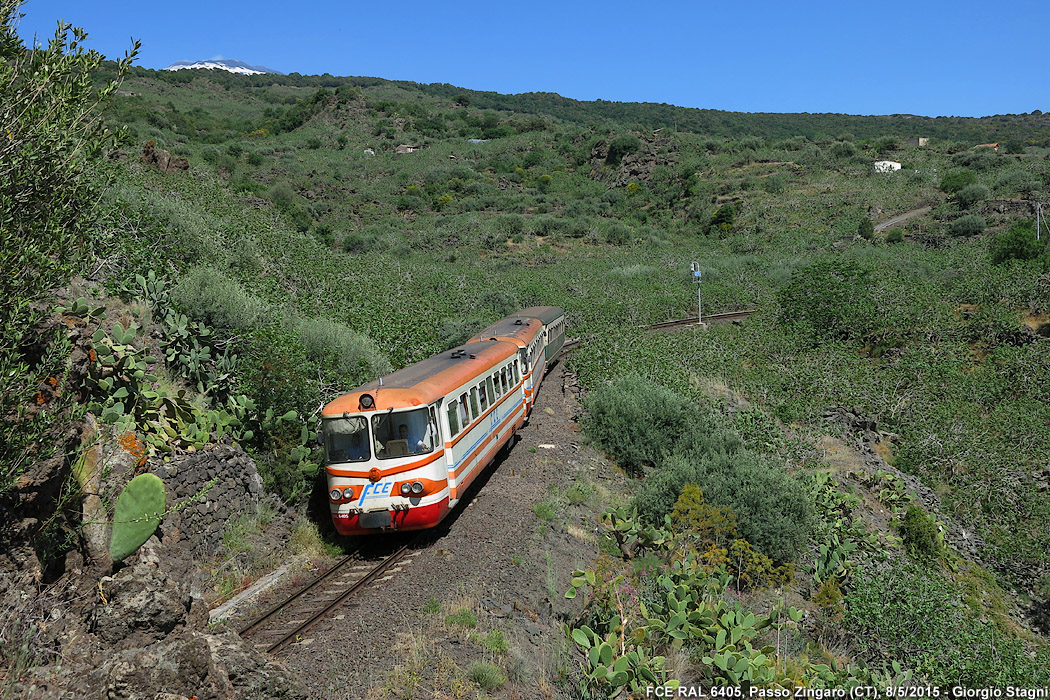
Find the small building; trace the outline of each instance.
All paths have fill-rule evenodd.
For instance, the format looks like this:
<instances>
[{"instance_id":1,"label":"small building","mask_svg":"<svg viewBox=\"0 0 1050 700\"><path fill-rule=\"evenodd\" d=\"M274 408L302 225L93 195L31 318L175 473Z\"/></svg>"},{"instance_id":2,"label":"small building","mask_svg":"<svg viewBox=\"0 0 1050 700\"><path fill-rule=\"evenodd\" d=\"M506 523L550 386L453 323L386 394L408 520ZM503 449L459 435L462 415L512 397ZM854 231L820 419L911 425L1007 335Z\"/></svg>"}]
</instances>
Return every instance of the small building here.
<instances>
[{"instance_id":1,"label":"small building","mask_svg":"<svg viewBox=\"0 0 1050 700\"><path fill-rule=\"evenodd\" d=\"M403 144L397 146L395 150L397 154L406 154L411 153L420 148L420 146L405 145Z\"/></svg>"},{"instance_id":2,"label":"small building","mask_svg":"<svg viewBox=\"0 0 1050 700\"><path fill-rule=\"evenodd\" d=\"M929 137L915 137L907 139L907 145L917 147L923 147L927 145L929 141Z\"/></svg>"},{"instance_id":3,"label":"small building","mask_svg":"<svg viewBox=\"0 0 1050 700\"><path fill-rule=\"evenodd\" d=\"M878 161L874 163L874 171L881 173L896 171L900 170L902 166L899 162L885 160L883 161Z\"/></svg>"},{"instance_id":4,"label":"small building","mask_svg":"<svg viewBox=\"0 0 1050 700\"><path fill-rule=\"evenodd\" d=\"M999 149L999 143L989 143L987 144L980 144L973 147L973 149L986 148L992 148L997 153Z\"/></svg>"}]
</instances>

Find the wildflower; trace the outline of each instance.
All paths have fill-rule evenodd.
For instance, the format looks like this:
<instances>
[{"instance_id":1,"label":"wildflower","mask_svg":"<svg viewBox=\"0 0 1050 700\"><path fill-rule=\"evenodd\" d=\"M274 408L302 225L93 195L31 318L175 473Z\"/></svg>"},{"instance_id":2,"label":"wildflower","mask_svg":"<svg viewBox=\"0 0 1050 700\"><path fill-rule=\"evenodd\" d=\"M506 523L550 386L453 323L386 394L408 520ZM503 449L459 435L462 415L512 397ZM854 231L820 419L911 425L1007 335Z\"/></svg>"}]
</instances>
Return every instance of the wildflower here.
<instances>
[{"instance_id":1,"label":"wildflower","mask_svg":"<svg viewBox=\"0 0 1050 700\"><path fill-rule=\"evenodd\" d=\"M97 362L97 355L94 349L90 348L88 351L88 355L89 359L93 362Z\"/></svg>"}]
</instances>

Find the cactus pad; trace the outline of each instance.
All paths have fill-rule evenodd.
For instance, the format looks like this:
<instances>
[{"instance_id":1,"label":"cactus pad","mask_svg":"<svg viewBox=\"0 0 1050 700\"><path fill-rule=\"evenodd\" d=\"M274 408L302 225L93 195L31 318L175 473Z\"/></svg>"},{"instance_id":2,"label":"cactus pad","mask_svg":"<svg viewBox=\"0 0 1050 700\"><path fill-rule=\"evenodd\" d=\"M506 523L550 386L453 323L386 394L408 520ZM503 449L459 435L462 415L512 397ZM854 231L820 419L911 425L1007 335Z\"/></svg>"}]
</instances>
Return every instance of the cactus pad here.
<instances>
[{"instance_id":1,"label":"cactus pad","mask_svg":"<svg viewBox=\"0 0 1050 700\"><path fill-rule=\"evenodd\" d=\"M136 476L127 484L117 500L110 546L110 554L114 562L120 561L133 553L151 536L158 526L165 509L165 493L163 481L155 475L146 473Z\"/></svg>"}]
</instances>

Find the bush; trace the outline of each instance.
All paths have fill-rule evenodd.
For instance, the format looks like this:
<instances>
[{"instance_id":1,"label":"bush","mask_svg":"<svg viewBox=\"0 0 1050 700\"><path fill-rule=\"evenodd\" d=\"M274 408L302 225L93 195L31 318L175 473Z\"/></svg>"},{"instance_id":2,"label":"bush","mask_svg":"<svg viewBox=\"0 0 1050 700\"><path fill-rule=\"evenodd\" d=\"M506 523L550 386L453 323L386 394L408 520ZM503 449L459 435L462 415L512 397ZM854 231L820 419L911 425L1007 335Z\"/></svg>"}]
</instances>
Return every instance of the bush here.
<instances>
[{"instance_id":1,"label":"bush","mask_svg":"<svg viewBox=\"0 0 1050 700\"><path fill-rule=\"evenodd\" d=\"M842 626L855 648L869 658L910 659L935 653L941 650L955 623L953 612L951 588L942 580L925 572L920 566L905 560L898 560L880 570L863 568L854 579L853 590L846 596L846 605Z\"/></svg>"},{"instance_id":2,"label":"bush","mask_svg":"<svg viewBox=\"0 0 1050 700\"><path fill-rule=\"evenodd\" d=\"M683 436L715 429L713 419L695 404L679 394L651 383L637 376L629 376L592 391L584 402L586 413L583 419L583 426L589 439L605 451L630 474L641 475L643 467L659 465L673 452ZM669 513L680 490L680 485L664 511Z\"/></svg>"},{"instance_id":3,"label":"bush","mask_svg":"<svg viewBox=\"0 0 1050 700\"><path fill-rule=\"evenodd\" d=\"M956 154L952 157L952 161L955 165L976 170L986 170L992 168L1001 162L993 149L989 148L984 148L969 152L963 152Z\"/></svg>"},{"instance_id":4,"label":"bush","mask_svg":"<svg viewBox=\"0 0 1050 700\"><path fill-rule=\"evenodd\" d=\"M977 202L987 198L990 194L989 188L984 185L978 184L972 184L963 188L955 193L956 200L962 208L967 209Z\"/></svg>"},{"instance_id":5,"label":"bush","mask_svg":"<svg viewBox=\"0 0 1050 700\"><path fill-rule=\"evenodd\" d=\"M871 240L874 236L874 223L865 215L860 221L857 228L857 234L865 240Z\"/></svg>"},{"instance_id":6,"label":"bush","mask_svg":"<svg viewBox=\"0 0 1050 700\"><path fill-rule=\"evenodd\" d=\"M624 156L631 154L640 149L642 144L639 138L631 134L624 134L614 138L610 143L606 163L612 165L618 165Z\"/></svg>"},{"instance_id":7,"label":"bush","mask_svg":"<svg viewBox=\"0 0 1050 700\"><path fill-rule=\"evenodd\" d=\"M767 177L762 181L763 189L770 194L780 194L785 190L787 181L786 176L779 174L775 174Z\"/></svg>"},{"instance_id":8,"label":"bush","mask_svg":"<svg viewBox=\"0 0 1050 700\"><path fill-rule=\"evenodd\" d=\"M299 337L308 357L321 367L338 375L338 383L348 389L390 372L391 368L389 361L370 338L339 323L322 317L308 320L300 320L296 325Z\"/></svg>"},{"instance_id":9,"label":"bush","mask_svg":"<svg viewBox=\"0 0 1050 700\"><path fill-rule=\"evenodd\" d=\"M975 215L965 215L955 220L952 224L949 230L950 235L957 237L966 237L980 234L986 228L986 222L982 217Z\"/></svg>"},{"instance_id":10,"label":"bush","mask_svg":"<svg viewBox=\"0 0 1050 700\"><path fill-rule=\"evenodd\" d=\"M199 267L191 269L172 290L172 301L191 319L219 329L231 331L249 331L268 320L269 310L266 303L244 291L241 286L214 268L208 267Z\"/></svg>"},{"instance_id":11,"label":"bush","mask_svg":"<svg viewBox=\"0 0 1050 700\"><path fill-rule=\"evenodd\" d=\"M740 535L760 551L776 561L793 561L806 545L813 526L812 502L808 492L802 484L775 466L752 453L741 450L738 442L711 438L705 455L687 447L666 459L659 468L646 476L634 501L642 518L653 523L662 522L663 516L671 512L683 488L689 484L696 484L703 492L706 501L715 506L733 511L737 517L737 525Z\"/></svg>"},{"instance_id":12,"label":"bush","mask_svg":"<svg viewBox=\"0 0 1050 700\"><path fill-rule=\"evenodd\" d=\"M734 225L735 210L731 204L724 204L713 214L706 227L706 232L710 232L713 230L725 233L733 231Z\"/></svg>"},{"instance_id":13,"label":"bush","mask_svg":"<svg viewBox=\"0 0 1050 700\"><path fill-rule=\"evenodd\" d=\"M977 178L976 173L968 170L961 170L945 174L942 178L940 185L940 189L947 194L954 194L965 187L976 183Z\"/></svg>"},{"instance_id":14,"label":"bush","mask_svg":"<svg viewBox=\"0 0 1050 700\"><path fill-rule=\"evenodd\" d=\"M833 157L841 160L851 158L857 155L858 151L856 146L852 143L848 141L837 141L831 145L830 152Z\"/></svg>"},{"instance_id":15,"label":"bush","mask_svg":"<svg viewBox=\"0 0 1050 700\"><path fill-rule=\"evenodd\" d=\"M605 228L605 238L608 243L619 246L629 244L633 237L632 230L620 221L611 221Z\"/></svg>"},{"instance_id":16,"label":"bush","mask_svg":"<svg viewBox=\"0 0 1050 700\"><path fill-rule=\"evenodd\" d=\"M1030 221L1014 224L1008 232L998 235L992 242L990 247L991 259L994 264L1001 264L1011 259L1024 260L1031 260L1037 258L1046 248L1046 241L1037 239L1033 223Z\"/></svg>"},{"instance_id":17,"label":"bush","mask_svg":"<svg viewBox=\"0 0 1050 700\"><path fill-rule=\"evenodd\" d=\"M920 508L914 505L909 505L899 525L899 529L906 549L910 555L917 559L939 559L944 551L944 545L943 538L934 521Z\"/></svg>"},{"instance_id":18,"label":"bush","mask_svg":"<svg viewBox=\"0 0 1050 700\"><path fill-rule=\"evenodd\" d=\"M902 230L899 228L894 228L889 231L886 235L885 239L887 243L894 244L898 243L903 242L904 238Z\"/></svg>"}]
</instances>

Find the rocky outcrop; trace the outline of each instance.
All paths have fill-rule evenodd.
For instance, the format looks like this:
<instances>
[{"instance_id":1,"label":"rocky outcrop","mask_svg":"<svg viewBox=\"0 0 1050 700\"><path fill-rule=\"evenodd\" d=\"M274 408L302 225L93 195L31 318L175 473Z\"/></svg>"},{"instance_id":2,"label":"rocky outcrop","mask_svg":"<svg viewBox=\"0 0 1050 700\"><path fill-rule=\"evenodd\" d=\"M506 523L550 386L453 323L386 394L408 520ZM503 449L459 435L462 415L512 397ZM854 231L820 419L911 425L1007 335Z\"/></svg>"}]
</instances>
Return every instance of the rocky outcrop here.
<instances>
[{"instance_id":1,"label":"rocky outcrop","mask_svg":"<svg viewBox=\"0 0 1050 700\"><path fill-rule=\"evenodd\" d=\"M189 167L188 159L181 157L175 156L168 151L157 148L152 140L143 147L142 159L145 164L152 165L165 172L180 171L186 171Z\"/></svg>"}]
</instances>

